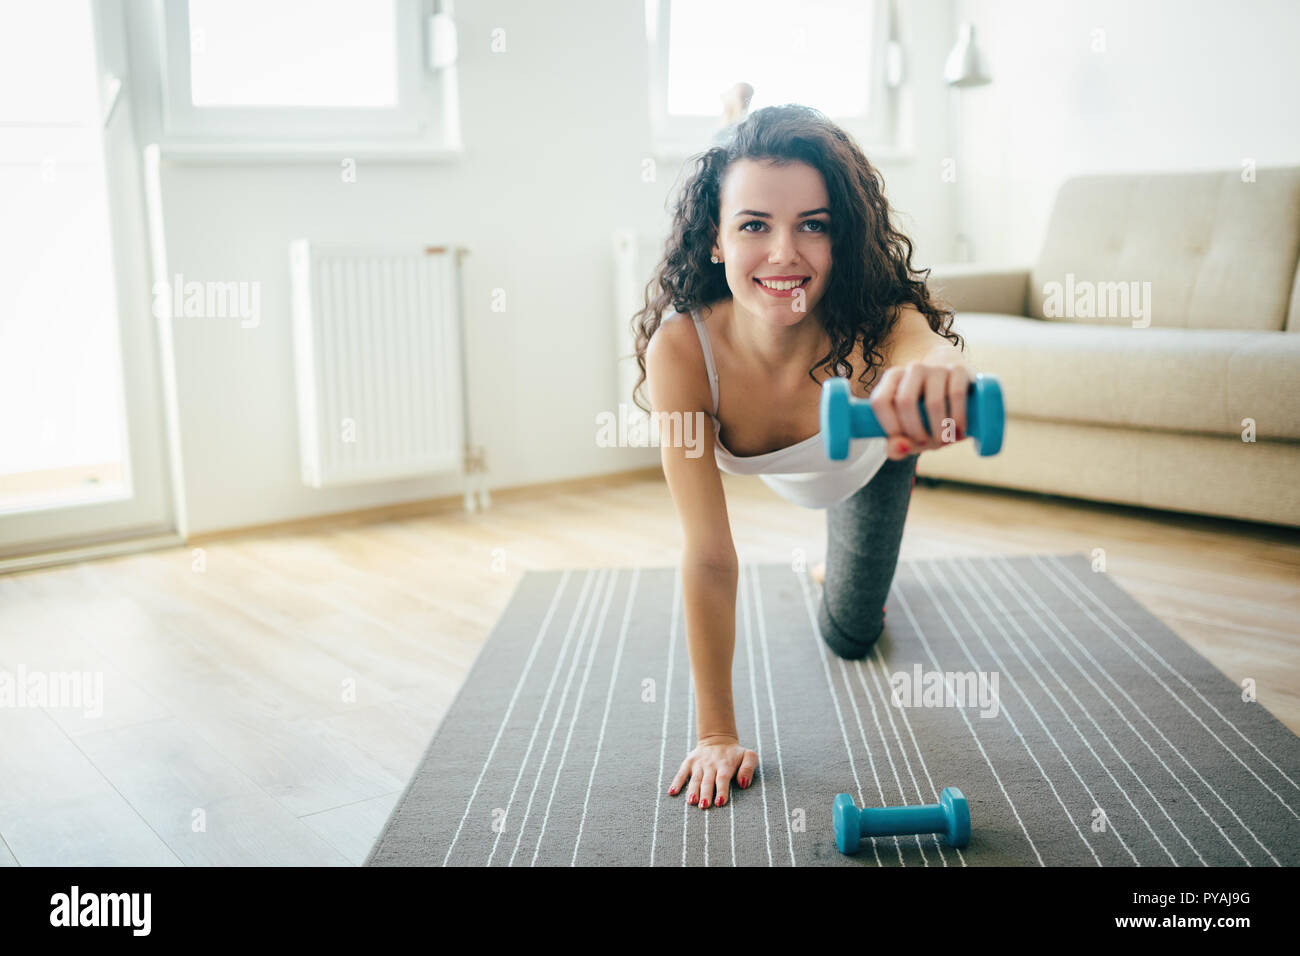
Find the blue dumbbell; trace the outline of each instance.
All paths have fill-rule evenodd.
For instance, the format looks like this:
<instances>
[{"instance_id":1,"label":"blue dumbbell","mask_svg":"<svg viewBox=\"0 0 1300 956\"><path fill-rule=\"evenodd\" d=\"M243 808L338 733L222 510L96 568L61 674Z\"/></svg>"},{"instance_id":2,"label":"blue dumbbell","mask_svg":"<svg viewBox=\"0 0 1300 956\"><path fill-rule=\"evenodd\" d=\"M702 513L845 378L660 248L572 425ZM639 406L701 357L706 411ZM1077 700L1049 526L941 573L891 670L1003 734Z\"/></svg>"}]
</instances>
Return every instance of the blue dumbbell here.
<instances>
[{"instance_id":1,"label":"blue dumbbell","mask_svg":"<svg viewBox=\"0 0 1300 956\"><path fill-rule=\"evenodd\" d=\"M820 409L820 426L824 446L830 459L841 460L847 457L851 438L886 437L868 401L852 397L849 381L841 376L824 381ZM968 434L974 442L980 456L997 455L1002 443L1005 415L1000 384L994 377L978 373L968 389L966 408ZM918 403L922 423L928 433L930 428L927 414L923 403Z\"/></svg>"},{"instance_id":2,"label":"blue dumbbell","mask_svg":"<svg viewBox=\"0 0 1300 956\"><path fill-rule=\"evenodd\" d=\"M896 807L858 809L850 795L846 793L837 794L833 804L833 821L836 844L841 853L852 854L858 851L860 838L866 837L929 833L943 833L950 846L961 848L968 844L970 835L970 816L966 799L958 788L946 787L941 791L939 804Z\"/></svg>"}]
</instances>

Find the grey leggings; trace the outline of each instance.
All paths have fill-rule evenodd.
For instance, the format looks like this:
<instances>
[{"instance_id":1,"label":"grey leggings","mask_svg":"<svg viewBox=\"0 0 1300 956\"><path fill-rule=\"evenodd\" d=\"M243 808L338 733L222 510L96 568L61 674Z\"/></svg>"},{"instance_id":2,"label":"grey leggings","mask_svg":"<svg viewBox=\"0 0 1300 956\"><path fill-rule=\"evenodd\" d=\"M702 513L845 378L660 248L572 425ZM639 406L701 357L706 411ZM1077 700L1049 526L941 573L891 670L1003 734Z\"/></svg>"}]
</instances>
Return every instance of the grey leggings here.
<instances>
[{"instance_id":1,"label":"grey leggings","mask_svg":"<svg viewBox=\"0 0 1300 956\"><path fill-rule=\"evenodd\" d=\"M823 639L838 656L848 659L864 658L880 635L884 625L884 609L896 568L905 521L915 480L916 454L897 461L886 461L869 482L845 500L827 509L827 548L823 594L818 616Z\"/></svg>"}]
</instances>

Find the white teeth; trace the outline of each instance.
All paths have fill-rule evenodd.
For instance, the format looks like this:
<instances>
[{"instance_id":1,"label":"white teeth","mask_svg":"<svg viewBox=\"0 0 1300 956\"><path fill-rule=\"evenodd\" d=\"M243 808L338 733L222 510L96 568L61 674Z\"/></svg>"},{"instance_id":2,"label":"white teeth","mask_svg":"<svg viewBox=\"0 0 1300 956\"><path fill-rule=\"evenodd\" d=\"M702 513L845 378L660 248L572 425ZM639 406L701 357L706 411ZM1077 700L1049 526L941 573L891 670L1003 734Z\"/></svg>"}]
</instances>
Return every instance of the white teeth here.
<instances>
[{"instance_id":1,"label":"white teeth","mask_svg":"<svg viewBox=\"0 0 1300 956\"><path fill-rule=\"evenodd\" d=\"M769 282L760 279L759 282L766 287L778 291L787 291L801 285L803 280L796 280L777 282Z\"/></svg>"}]
</instances>

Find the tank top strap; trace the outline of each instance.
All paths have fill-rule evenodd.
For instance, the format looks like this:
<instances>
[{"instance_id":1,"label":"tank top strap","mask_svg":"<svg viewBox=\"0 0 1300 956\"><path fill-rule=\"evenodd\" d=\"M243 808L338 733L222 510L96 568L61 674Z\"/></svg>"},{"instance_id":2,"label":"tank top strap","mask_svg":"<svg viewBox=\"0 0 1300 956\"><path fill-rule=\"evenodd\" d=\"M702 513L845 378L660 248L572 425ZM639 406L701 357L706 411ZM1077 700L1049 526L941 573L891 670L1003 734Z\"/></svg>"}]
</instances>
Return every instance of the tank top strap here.
<instances>
[{"instance_id":1,"label":"tank top strap","mask_svg":"<svg viewBox=\"0 0 1300 956\"><path fill-rule=\"evenodd\" d=\"M692 309L690 313L699 336L707 370L713 405L713 414L716 419L719 401L718 382L718 377L709 337L705 323L696 310Z\"/></svg>"}]
</instances>

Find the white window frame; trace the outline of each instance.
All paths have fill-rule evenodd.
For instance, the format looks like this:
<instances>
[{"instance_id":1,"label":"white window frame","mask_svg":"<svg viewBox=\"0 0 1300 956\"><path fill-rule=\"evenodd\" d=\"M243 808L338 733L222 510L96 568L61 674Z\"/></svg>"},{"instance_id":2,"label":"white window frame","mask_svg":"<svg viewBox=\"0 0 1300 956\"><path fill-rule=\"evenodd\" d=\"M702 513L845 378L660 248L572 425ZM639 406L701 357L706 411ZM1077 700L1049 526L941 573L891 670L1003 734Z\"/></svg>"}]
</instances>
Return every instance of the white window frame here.
<instances>
[{"instance_id":1,"label":"white window frame","mask_svg":"<svg viewBox=\"0 0 1300 956\"><path fill-rule=\"evenodd\" d=\"M155 14L159 40L162 89L162 122L164 141L215 144L249 143L286 145L322 143L375 142L409 143L436 140L433 124L441 121L445 70L435 74L427 68L424 52L427 12L423 0L393 0L396 11L396 38L398 46L398 107L393 108L265 107L195 107L192 101L188 0L155 0Z\"/></svg>"},{"instance_id":2,"label":"white window frame","mask_svg":"<svg viewBox=\"0 0 1300 956\"><path fill-rule=\"evenodd\" d=\"M87 138L101 138L109 220L109 237L115 300L114 318L119 331L122 393L119 414L124 427L123 493L65 498L0 513L0 573L131 550L182 544L184 501L179 469L179 445L174 420L168 418L163 392L170 373L162 366L159 327L152 319L148 245L141 188L140 150L132 120L130 100L125 88L129 82L128 42L123 11L127 0L84 0L91 14L102 110L98 124L52 126L42 156L62 162L66 151ZM11 148L5 158L16 163L41 162L41 156L26 156Z\"/></svg>"},{"instance_id":3,"label":"white window frame","mask_svg":"<svg viewBox=\"0 0 1300 956\"><path fill-rule=\"evenodd\" d=\"M658 154L666 156L679 157L704 151L720 123L720 117L686 117L669 115L667 105L670 17L673 0L645 0L646 32L649 45L650 80L650 111L653 139ZM828 116L853 136L863 148L884 147L891 150L899 148L899 90L888 81L889 48L894 31L892 3L888 0L861 0L871 7L871 20L873 25L868 115Z\"/></svg>"}]
</instances>

